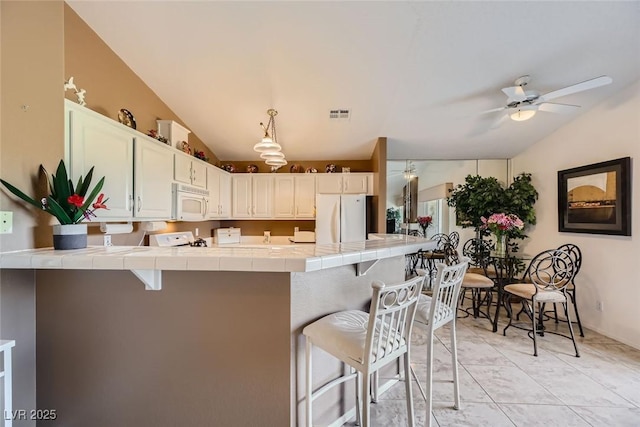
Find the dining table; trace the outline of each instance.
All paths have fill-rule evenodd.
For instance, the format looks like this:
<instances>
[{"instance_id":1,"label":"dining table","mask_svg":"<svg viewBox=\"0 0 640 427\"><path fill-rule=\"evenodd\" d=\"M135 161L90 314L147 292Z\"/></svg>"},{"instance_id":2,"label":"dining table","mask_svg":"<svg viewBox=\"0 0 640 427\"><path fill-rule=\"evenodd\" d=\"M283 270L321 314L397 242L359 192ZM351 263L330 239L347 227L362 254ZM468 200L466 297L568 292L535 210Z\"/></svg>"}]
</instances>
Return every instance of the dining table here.
<instances>
[{"instance_id":1,"label":"dining table","mask_svg":"<svg viewBox=\"0 0 640 427\"><path fill-rule=\"evenodd\" d=\"M491 251L488 256L489 260L489 265L493 266L496 276L494 280L497 290L497 295L496 309L493 321L493 332L496 332L498 328L498 322L501 306L506 307L508 303L504 287L510 283L514 283L518 274L524 271L526 267L525 262L530 260L534 257L526 254L512 253L498 253Z\"/></svg>"}]
</instances>

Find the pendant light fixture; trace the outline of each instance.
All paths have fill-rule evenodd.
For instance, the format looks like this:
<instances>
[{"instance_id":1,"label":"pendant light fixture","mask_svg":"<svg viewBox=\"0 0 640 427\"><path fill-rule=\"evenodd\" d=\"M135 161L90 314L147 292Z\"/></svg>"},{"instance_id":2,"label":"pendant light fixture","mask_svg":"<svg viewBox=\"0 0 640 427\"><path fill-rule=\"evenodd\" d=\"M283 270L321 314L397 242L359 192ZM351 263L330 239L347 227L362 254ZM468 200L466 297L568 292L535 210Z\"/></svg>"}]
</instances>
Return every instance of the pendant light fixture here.
<instances>
[{"instance_id":1,"label":"pendant light fixture","mask_svg":"<svg viewBox=\"0 0 640 427\"><path fill-rule=\"evenodd\" d=\"M260 157L265 160L266 164L271 166L280 167L287 164L285 157L281 150L282 148L277 139L275 120L275 116L279 113L274 109L268 109L267 112L269 119L266 127L262 122L260 124L264 131L264 135L259 143L254 145L254 151L261 153Z\"/></svg>"}]
</instances>

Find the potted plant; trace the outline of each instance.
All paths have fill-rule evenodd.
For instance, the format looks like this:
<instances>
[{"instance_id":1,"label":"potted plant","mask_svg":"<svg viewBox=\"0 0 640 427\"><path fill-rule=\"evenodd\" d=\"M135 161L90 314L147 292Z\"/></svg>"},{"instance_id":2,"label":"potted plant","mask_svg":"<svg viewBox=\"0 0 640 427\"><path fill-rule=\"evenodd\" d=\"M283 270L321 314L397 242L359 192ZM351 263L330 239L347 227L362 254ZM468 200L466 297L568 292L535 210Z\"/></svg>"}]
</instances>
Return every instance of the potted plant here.
<instances>
[{"instance_id":1,"label":"potted plant","mask_svg":"<svg viewBox=\"0 0 640 427\"><path fill-rule=\"evenodd\" d=\"M80 177L75 187L72 181L68 177L67 171L63 159L59 164L55 175L50 176L41 164L40 168L46 176L49 186L49 194L37 200L29 196L11 184L0 178L0 182L12 193L27 203L52 215L61 223L53 226L53 241L55 249L75 249L87 247L87 225L80 223L85 219L89 220L96 216L94 212L98 209L108 209L105 203L109 200L104 198L104 194L100 193L104 183L104 177L102 177L91 191L89 190L93 174L93 166L89 171L84 179Z\"/></svg>"},{"instance_id":2,"label":"potted plant","mask_svg":"<svg viewBox=\"0 0 640 427\"><path fill-rule=\"evenodd\" d=\"M393 208L388 208L386 212L386 218L387 222L386 231L389 234L393 234L396 230L401 217L400 210Z\"/></svg>"}]
</instances>

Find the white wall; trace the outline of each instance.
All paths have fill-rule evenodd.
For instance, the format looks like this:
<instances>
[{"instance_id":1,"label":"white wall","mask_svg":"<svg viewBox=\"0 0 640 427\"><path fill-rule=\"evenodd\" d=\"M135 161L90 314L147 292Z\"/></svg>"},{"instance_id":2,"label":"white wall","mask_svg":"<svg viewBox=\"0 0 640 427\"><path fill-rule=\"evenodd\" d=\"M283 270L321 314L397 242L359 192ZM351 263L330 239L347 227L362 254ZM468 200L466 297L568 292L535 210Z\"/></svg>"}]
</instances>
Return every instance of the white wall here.
<instances>
[{"instance_id":1,"label":"white wall","mask_svg":"<svg viewBox=\"0 0 640 427\"><path fill-rule=\"evenodd\" d=\"M576 280L578 305L583 325L625 343L640 349L640 324L637 312L640 306L640 270L636 267L640 256L640 206L634 202L640 200L640 185L637 178L640 173L633 173L634 161L640 157L640 80L592 109L513 159L512 164L514 175L524 171L532 173L533 183L541 196L536 204L537 225L528 232L530 238L524 242L523 252L531 254L566 243L573 243L579 246L583 254L582 270ZM632 227L636 228L631 237L558 232L557 207L557 171L627 156L632 157ZM603 312L598 312L595 306L599 300L603 302ZM533 118L543 120L544 116Z\"/></svg>"}]
</instances>

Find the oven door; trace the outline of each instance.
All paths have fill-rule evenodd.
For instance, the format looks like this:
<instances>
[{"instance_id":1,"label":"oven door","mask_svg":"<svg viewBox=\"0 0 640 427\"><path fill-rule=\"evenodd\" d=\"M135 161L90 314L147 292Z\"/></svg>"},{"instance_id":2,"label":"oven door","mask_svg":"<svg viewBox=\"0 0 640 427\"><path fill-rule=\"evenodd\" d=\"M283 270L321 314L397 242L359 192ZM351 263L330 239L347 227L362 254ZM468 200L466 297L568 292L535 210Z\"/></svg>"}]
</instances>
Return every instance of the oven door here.
<instances>
[{"instance_id":1,"label":"oven door","mask_svg":"<svg viewBox=\"0 0 640 427\"><path fill-rule=\"evenodd\" d=\"M207 219L208 205L208 199L204 196L177 191L176 194L174 204L174 217L173 219L181 221L202 221Z\"/></svg>"}]
</instances>

